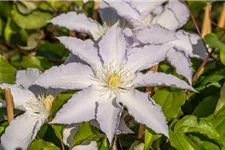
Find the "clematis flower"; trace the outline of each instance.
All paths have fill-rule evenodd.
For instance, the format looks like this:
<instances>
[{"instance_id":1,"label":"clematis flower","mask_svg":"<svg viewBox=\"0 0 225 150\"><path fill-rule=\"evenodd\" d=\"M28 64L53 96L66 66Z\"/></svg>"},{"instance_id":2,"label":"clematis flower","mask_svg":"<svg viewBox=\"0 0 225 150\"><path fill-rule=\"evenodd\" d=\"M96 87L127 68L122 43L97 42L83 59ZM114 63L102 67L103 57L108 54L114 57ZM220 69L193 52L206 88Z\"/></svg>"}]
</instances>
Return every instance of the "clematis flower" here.
<instances>
[{"instance_id":1,"label":"clematis flower","mask_svg":"<svg viewBox=\"0 0 225 150\"><path fill-rule=\"evenodd\" d=\"M38 77L42 73L38 69L30 68L26 70L17 71L16 78L16 84L0 84L0 88L4 89L5 88L10 88L15 108L19 110L26 111L21 115L20 115L10 122L10 126L6 127L5 132L1 137L1 145L0 149L7 150L13 150L18 149L25 150L33 140L43 124L47 122L50 110L52 106L52 102L53 102L56 96L62 90L52 90L54 89L48 90L44 89L37 86L30 86Z\"/></svg>"},{"instance_id":2,"label":"clematis flower","mask_svg":"<svg viewBox=\"0 0 225 150\"><path fill-rule=\"evenodd\" d=\"M182 75L182 76L186 77L191 85L192 73L192 65L189 57L194 57L202 59L206 58L206 50L201 38L201 37L195 34L191 34L181 30L175 31L182 27L188 20L190 15L189 10L186 5L181 2L177 0L170 0L164 5L165 0L161 0L153 2L140 2L129 0L122 0L121 2L117 2L105 1L108 5L114 9L118 14L125 19L130 23L132 27L133 37L139 41L139 44L147 44L151 43L156 45L158 41L156 37L163 36L164 34L155 35L155 33L158 33L158 24L162 27L170 30L176 32L175 35L177 39L175 39L172 41L165 41L167 45L171 45L174 47L167 53L167 59L176 70L178 74Z\"/></svg>"},{"instance_id":3,"label":"clematis flower","mask_svg":"<svg viewBox=\"0 0 225 150\"><path fill-rule=\"evenodd\" d=\"M118 23L117 23L107 30L105 34L97 45L80 40L74 37L57 37L73 54L78 56L90 65L86 65L78 63L70 63L56 67L53 67L43 73L34 84L49 88L49 87L53 88L74 89L81 90L73 95L57 114L51 123L66 124L70 124L88 121L96 119L100 125L101 130L106 134L109 141L111 143L119 124L122 111L125 106L131 115L140 123L146 124L146 126L152 129L156 132L168 136L168 127L160 106L154 103L154 100L146 93L142 92L134 88L149 86L171 86L183 89L188 89L194 91L192 87L182 80L170 74L148 72L144 75L141 71L151 67L156 64L165 59L167 52L170 48L170 46L162 45L147 45L143 47L137 48L129 55L127 54L126 41L123 33Z\"/></svg>"}]
</instances>

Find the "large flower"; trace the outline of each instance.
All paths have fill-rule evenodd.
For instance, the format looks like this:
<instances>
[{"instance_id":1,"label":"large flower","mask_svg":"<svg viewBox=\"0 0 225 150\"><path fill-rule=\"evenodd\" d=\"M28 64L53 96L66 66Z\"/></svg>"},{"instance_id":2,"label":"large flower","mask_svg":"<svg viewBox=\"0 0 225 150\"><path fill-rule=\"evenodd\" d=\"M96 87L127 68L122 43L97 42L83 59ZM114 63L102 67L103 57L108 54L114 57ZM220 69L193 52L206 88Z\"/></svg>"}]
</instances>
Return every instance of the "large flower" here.
<instances>
[{"instance_id":1,"label":"large flower","mask_svg":"<svg viewBox=\"0 0 225 150\"><path fill-rule=\"evenodd\" d=\"M43 124L47 122L50 110L53 102L56 96L62 90L52 90L54 89L48 90L44 89L37 86L31 86L32 83L37 79L41 72L37 69L29 68L30 69L18 71L16 77L17 78L16 83L18 84L1 84L0 87L1 89L10 88L11 90L11 95L12 93L15 108L20 110L25 111L25 113L15 118L6 129L4 134L1 137L1 149L6 150L13 150L17 149L26 150L29 145L35 137L40 128ZM4 104L3 102L3 106L5 106Z\"/></svg>"},{"instance_id":2,"label":"large flower","mask_svg":"<svg viewBox=\"0 0 225 150\"><path fill-rule=\"evenodd\" d=\"M149 45L134 49L130 55L127 54L126 41L123 33L117 22L116 24L109 29L107 31L96 47L92 44L73 37L60 37L58 38L73 54L78 56L90 65L86 65L78 63L71 63L57 67L52 67L41 75L38 79L35 84L49 88L84 89L74 94L71 98L56 115L56 116L51 123L70 124L77 123L96 119L100 125L101 130L105 132L110 142L111 142L118 127L122 110L124 106L128 109L129 113L139 122L144 124L158 133L161 133L168 136L168 127L160 106L155 103L147 93L140 92L134 88L149 86L171 86L184 89L195 90L185 82L174 76L168 74L148 72L149 73L144 74L140 72L156 64L165 59L167 52L171 47L163 45Z\"/></svg>"},{"instance_id":3,"label":"large flower","mask_svg":"<svg viewBox=\"0 0 225 150\"><path fill-rule=\"evenodd\" d=\"M153 2L140 2L129 0L123 0L119 2L115 2L105 1L108 5L114 9L119 15L128 21L131 25L133 34L129 34L138 40L139 40L140 44L147 44L151 43L155 44L159 41L157 37L161 37L166 34L162 34L155 35L159 29L159 25L163 27L172 31L176 32L176 37L173 41L169 41L165 44L173 46L173 47L169 52L168 50L167 59L176 70L178 74L182 75L188 79L189 83L191 83L192 73L191 61L190 61L189 57L195 57L203 59L206 57L206 50L204 45L200 36L193 34L188 33L182 30L176 31L178 29L182 27L188 21L190 14L188 9L186 5L181 2L177 0L170 0L164 5L165 0L161 0Z\"/></svg>"}]
</instances>

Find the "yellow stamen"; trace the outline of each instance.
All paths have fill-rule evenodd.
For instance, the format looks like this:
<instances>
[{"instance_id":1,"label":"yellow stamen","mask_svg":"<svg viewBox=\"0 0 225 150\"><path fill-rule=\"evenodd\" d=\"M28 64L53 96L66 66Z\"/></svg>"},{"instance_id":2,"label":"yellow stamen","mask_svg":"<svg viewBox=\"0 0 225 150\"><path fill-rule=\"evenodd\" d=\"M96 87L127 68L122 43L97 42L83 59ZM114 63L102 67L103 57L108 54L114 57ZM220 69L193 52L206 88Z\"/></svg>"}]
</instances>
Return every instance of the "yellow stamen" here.
<instances>
[{"instance_id":1,"label":"yellow stamen","mask_svg":"<svg viewBox=\"0 0 225 150\"><path fill-rule=\"evenodd\" d=\"M52 102L54 101L54 97L51 95L47 96L44 100L44 102L45 108L49 111L50 111L52 107Z\"/></svg>"},{"instance_id":2,"label":"yellow stamen","mask_svg":"<svg viewBox=\"0 0 225 150\"><path fill-rule=\"evenodd\" d=\"M120 76L115 73L114 73L108 76L108 83L109 87L114 88L118 88L118 87L120 84Z\"/></svg>"}]
</instances>

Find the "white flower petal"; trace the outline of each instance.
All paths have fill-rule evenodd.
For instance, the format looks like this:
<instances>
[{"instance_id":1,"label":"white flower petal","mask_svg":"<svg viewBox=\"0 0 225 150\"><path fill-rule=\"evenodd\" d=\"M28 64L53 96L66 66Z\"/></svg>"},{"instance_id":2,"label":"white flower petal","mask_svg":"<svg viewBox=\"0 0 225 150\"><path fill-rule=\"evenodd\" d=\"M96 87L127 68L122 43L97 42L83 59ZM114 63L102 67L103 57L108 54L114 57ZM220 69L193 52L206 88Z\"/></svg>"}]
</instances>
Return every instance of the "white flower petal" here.
<instances>
[{"instance_id":1,"label":"white flower petal","mask_svg":"<svg viewBox=\"0 0 225 150\"><path fill-rule=\"evenodd\" d=\"M30 91L22 88L22 87L19 86L14 84L13 85L7 84L0 84L0 88L4 89L6 88L10 88L11 92L13 98L14 106L16 109L25 110L24 104L30 100L32 99L36 99L35 95Z\"/></svg>"},{"instance_id":2,"label":"white flower petal","mask_svg":"<svg viewBox=\"0 0 225 150\"><path fill-rule=\"evenodd\" d=\"M149 95L149 94L137 91L138 90L134 90L127 93L123 93L118 97L118 101L124 104L126 108L127 108L129 112L135 119L137 121L140 123L144 124L148 127L152 129L157 133L161 133L167 136L168 136L168 128L164 114L163 114L160 106L154 103L154 102Z\"/></svg>"},{"instance_id":3,"label":"white flower petal","mask_svg":"<svg viewBox=\"0 0 225 150\"><path fill-rule=\"evenodd\" d=\"M95 115L96 103L99 99L100 97L100 93L95 90L91 85L90 87L89 87L74 94L68 101L58 112L55 117L52 121L52 123L56 123L67 124L77 123L86 121L90 121L91 119L95 119Z\"/></svg>"},{"instance_id":4,"label":"white flower petal","mask_svg":"<svg viewBox=\"0 0 225 150\"><path fill-rule=\"evenodd\" d=\"M99 43L99 47L100 47L99 51L102 58L105 64L113 62L117 64L121 64L122 63L126 60L125 56L126 50L126 41L123 33L121 28L119 26L119 22L117 22L117 23L107 30L107 31Z\"/></svg>"},{"instance_id":5,"label":"white flower petal","mask_svg":"<svg viewBox=\"0 0 225 150\"><path fill-rule=\"evenodd\" d=\"M88 65L85 61L81 60L77 55L74 55L71 51L69 55L67 58L64 63L65 64L71 63L74 62L81 63L87 65Z\"/></svg>"},{"instance_id":6,"label":"white flower petal","mask_svg":"<svg viewBox=\"0 0 225 150\"><path fill-rule=\"evenodd\" d=\"M191 83L192 85L192 66L191 61L183 52L175 50L176 49L172 49L168 51L167 55L167 59L170 63L176 70L177 73L187 78L187 79L190 85Z\"/></svg>"},{"instance_id":7,"label":"white flower petal","mask_svg":"<svg viewBox=\"0 0 225 150\"><path fill-rule=\"evenodd\" d=\"M98 56L98 50L94 47L94 43L90 40L87 40L83 41L77 38L73 37L60 36L62 37L58 37L58 38L62 44L64 44L67 49L71 51L74 55L76 55L82 60L86 62L90 65L95 68L96 67L101 66L101 62L99 57Z\"/></svg>"},{"instance_id":8,"label":"white flower petal","mask_svg":"<svg viewBox=\"0 0 225 150\"><path fill-rule=\"evenodd\" d=\"M135 48L131 49L132 53L128 56L128 61L125 67L130 69L131 70L135 71L140 70L138 71L144 70L153 66L164 60L166 56L167 52L170 48L170 46L166 45L147 45L142 48Z\"/></svg>"},{"instance_id":9,"label":"white flower petal","mask_svg":"<svg viewBox=\"0 0 225 150\"><path fill-rule=\"evenodd\" d=\"M190 14L189 10L186 5L182 3L177 0L171 0L173 1L169 1L167 5L166 5L164 10L162 14L159 15L154 18L153 23L155 23L159 24L164 27L170 30L174 31L182 27L188 21Z\"/></svg>"},{"instance_id":10,"label":"white flower petal","mask_svg":"<svg viewBox=\"0 0 225 150\"><path fill-rule=\"evenodd\" d=\"M87 87L92 84L94 84L94 81L90 79L93 75L93 71L92 70L89 66L78 63L70 63L66 65L63 64L59 66L55 66L46 71L42 74L40 76L36 81L34 84L42 86L46 88L50 88L49 87L53 88L72 89L82 89Z\"/></svg>"},{"instance_id":11,"label":"white flower petal","mask_svg":"<svg viewBox=\"0 0 225 150\"><path fill-rule=\"evenodd\" d=\"M97 144L97 142L95 141L90 141L92 142L84 143L83 143L80 145L73 147L72 150L97 150L98 149Z\"/></svg>"},{"instance_id":12,"label":"white flower petal","mask_svg":"<svg viewBox=\"0 0 225 150\"><path fill-rule=\"evenodd\" d=\"M65 27L70 30L74 30L79 32L83 32L91 35L100 33L99 32L99 29L101 26L97 21L93 20L92 19L87 17L86 15L82 13L78 14L75 12L67 12L69 13L64 13L52 19L53 20L49 21L55 25L62 26L60 27ZM97 37L95 38L100 38L98 37Z\"/></svg>"},{"instance_id":13,"label":"white flower petal","mask_svg":"<svg viewBox=\"0 0 225 150\"><path fill-rule=\"evenodd\" d=\"M137 39L141 42L145 44L162 44L167 42L176 40L177 38L175 34L175 32L169 30L160 26L161 25L155 24L153 25L147 26L134 31L134 34Z\"/></svg>"},{"instance_id":14,"label":"white flower petal","mask_svg":"<svg viewBox=\"0 0 225 150\"><path fill-rule=\"evenodd\" d=\"M207 55L206 51L205 46L201 38L201 37L196 34L191 34L182 30L180 30L176 32L176 37L177 35L178 40L172 41L168 43L176 47L177 49L185 52L185 54L189 55L191 57L195 57L199 58L204 59Z\"/></svg>"},{"instance_id":15,"label":"white flower petal","mask_svg":"<svg viewBox=\"0 0 225 150\"><path fill-rule=\"evenodd\" d=\"M132 7L137 9L139 13L143 15L147 15L151 13L149 12L151 12L156 8L162 4L162 3L166 1L167 0L158 0L156 1L152 1L148 2L148 1L145 2L131 1L131 3L130 3Z\"/></svg>"},{"instance_id":16,"label":"white flower petal","mask_svg":"<svg viewBox=\"0 0 225 150\"><path fill-rule=\"evenodd\" d=\"M29 145L35 137L40 128L45 122L46 120L42 118L37 117L37 116L32 114L28 112L24 113L24 114L17 117L13 120L11 121L10 125L6 128L5 132L1 137L1 147L0 149L9 150L15 150L17 149L26 150Z\"/></svg>"},{"instance_id":17,"label":"white flower petal","mask_svg":"<svg viewBox=\"0 0 225 150\"><path fill-rule=\"evenodd\" d=\"M187 89L192 91L196 91L193 88L184 81L170 74L161 73L157 72L152 72L150 71L145 74L139 73L135 79L134 81L135 87L139 87L154 86L170 86L183 89Z\"/></svg>"},{"instance_id":18,"label":"white flower petal","mask_svg":"<svg viewBox=\"0 0 225 150\"><path fill-rule=\"evenodd\" d=\"M96 119L100 125L101 130L105 133L110 143L111 144L117 129L118 129L118 127L122 111L123 108L113 101L111 100L113 99L103 99L105 100L98 101L97 106L97 117ZM106 114L107 111L107 116Z\"/></svg>"},{"instance_id":19,"label":"white flower petal","mask_svg":"<svg viewBox=\"0 0 225 150\"><path fill-rule=\"evenodd\" d=\"M35 68L29 68L25 70L21 70L17 71L16 76L16 84L21 85L22 85L23 88L28 89L30 85L31 86L39 76L41 73L41 71L39 69Z\"/></svg>"},{"instance_id":20,"label":"white flower petal","mask_svg":"<svg viewBox=\"0 0 225 150\"><path fill-rule=\"evenodd\" d=\"M78 130L79 124L72 124L68 125L64 128L63 133L63 140L64 144L68 146L69 147L71 147L72 146L73 138L76 133Z\"/></svg>"},{"instance_id":21,"label":"white flower petal","mask_svg":"<svg viewBox=\"0 0 225 150\"><path fill-rule=\"evenodd\" d=\"M129 22L133 24L134 23L135 25L135 23L139 25L141 24L140 18L140 14L136 9L132 8L130 4L128 2L122 1L118 2L106 0L102 0L106 3L117 12L117 14L125 19Z\"/></svg>"}]
</instances>

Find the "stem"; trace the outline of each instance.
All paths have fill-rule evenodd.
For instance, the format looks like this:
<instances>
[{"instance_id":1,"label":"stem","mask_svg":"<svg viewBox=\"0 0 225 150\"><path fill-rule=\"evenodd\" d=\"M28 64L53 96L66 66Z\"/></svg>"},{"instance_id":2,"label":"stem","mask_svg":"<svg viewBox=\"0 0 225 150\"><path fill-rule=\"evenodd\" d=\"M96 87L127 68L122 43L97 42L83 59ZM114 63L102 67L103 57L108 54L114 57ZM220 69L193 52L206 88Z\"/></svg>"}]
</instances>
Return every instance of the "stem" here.
<instances>
[{"instance_id":1,"label":"stem","mask_svg":"<svg viewBox=\"0 0 225 150\"><path fill-rule=\"evenodd\" d=\"M10 123L14 118L14 114L13 103L13 99L11 94L11 90L9 88L5 88L5 95L6 101L7 115L8 123Z\"/></svg>"},{"instance_id":2,"label":"stem","mask_svg":"<svg viewBox=\"0 0 225 150\"><path fill-rule=\"evenodd\" d=\"M65 150L64 144L62 139L61 141L60 139L61 143L62 150Z\"/></svg>"},{"instance_id":3,"label":"stem","mask_svg":"<svg viewBox=\"0 0 225 150\"><path fill-rule=\"evenodd\" d=\"M97 0L95 0L94 5L92 16L92 17L94 20L98 20L98 14L97 10L99 7L99 1Z\"/></svg>"},{"instance_id":4,"label":"stem","mask_svg":"<svg viewBox=\"0 0 225 150\"><path fill-rule=\"evenodd\" d=\"M29 55L29 53L20 49L20 48L14 45L12 45L8 43L3 40L0 40L0 43L5 45L15 50L20 53L25 55Z\"/></svg>"},{"instance_id":5,"label":"stem","mask_svg":"<svg viewBox=\"0 0 225 150\"><path fill-rule=\"evenodd\" d=\"M138 133L138 137L137 138L141 140L144 135L145 127L145 125L144 124L140 124ZM154 94L154 88L152 87L146 87L146 92L150 94L150 96L153 96ZM158 70L158 65L153 66L150 70L150 71L155 72L159 71Z\"/></svg>"},{"instance_id":6,"label":"stem","mask_svg":"<svg viewBox=\"0 0 225 150\"><path fill-rule=\"evenodd\" d=\"M211 7L211 3L207 3L206 7L205 8L205 12L203 22L201 35L202 39L206 34L211 33L211 21L210 17Z\"/></svg>"},{"instance_id":7,"label":"stem","mask_svg":"<svg viewBox=\"0 0 225 150\"><path fill-rule=\"evenodd\" d=\"M218 22L218 26L221 28L224 28L225 22L225 2L223 5L223 9Z\"/></svg>"},{"instance_id":8,"label":"stem","mask_svg":"<svg viewBox=\"0 0 225 150\"><path fill-rule=\"evenodd\" d=\"M117 150L117 141L119 137L120 136L116 135L114 141L113 140L112 150Z\"/></svg>"}]
</instances>

